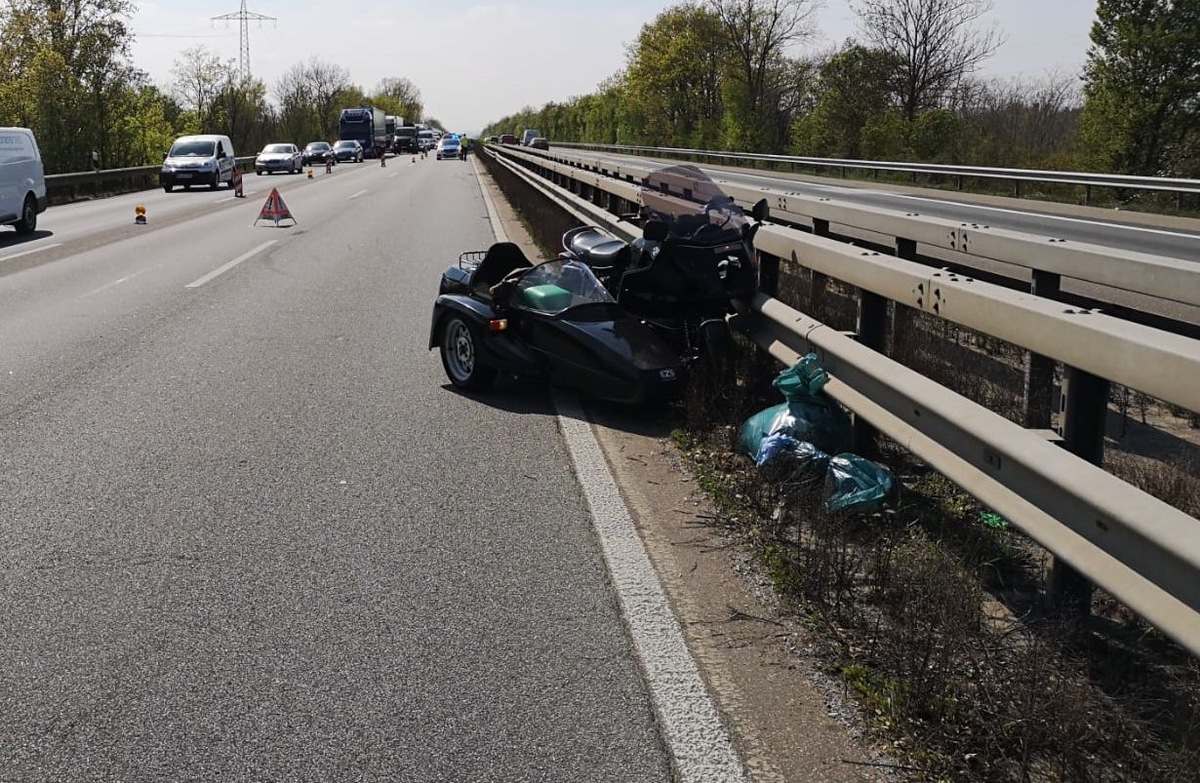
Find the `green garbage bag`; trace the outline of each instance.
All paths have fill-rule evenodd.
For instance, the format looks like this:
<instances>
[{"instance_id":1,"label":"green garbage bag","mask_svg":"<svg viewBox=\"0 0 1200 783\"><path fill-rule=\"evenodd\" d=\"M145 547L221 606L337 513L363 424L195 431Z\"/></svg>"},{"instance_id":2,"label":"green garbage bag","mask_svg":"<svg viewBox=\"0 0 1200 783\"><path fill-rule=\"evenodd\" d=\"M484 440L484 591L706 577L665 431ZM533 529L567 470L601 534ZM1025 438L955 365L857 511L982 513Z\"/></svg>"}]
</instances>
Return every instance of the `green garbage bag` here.
<instances>
[{"instance_id":1,"label":"green garbage bag","mask_svg":"<svg viewBox=\"0 0 1200 783\"><path fill-rule=\"evenodd\" d=\"M780 434L811 443L818 449L828 454L838 453L849 447L851 435L851 423L849 417L834 400L823 391L828 376L815 353L810 353L779 374L772 384L789 401L760 411L747 419L740 433L739 443L742 451L757 462L762 442L768 436Z\"/></svg>"},{"instance_id":2,"label":"green garbage bag","mask_svg":"<svg viewBox=\"0 0 1200 783\"><path fill-rule=\"evenodd\" d=\"M830 458L825 480L826 508L828 512L872 513L881 509L893 490L894 480L890 471L874 462L853 454L843 453Z\"/></svg>"},{"instance_id":3,"label":"green garbage bag","mask_svg":"<svg viewBox=\"0 0 1200 783\"><path fill-rule=\"evenodd\" d=\"M811 353L801 358L794 366L783 370L771 384L789 401L796 401L818 398L829 379L828 374L821 365L817 354Z\"/></svg>"},{"instance_id":4,"label":"green garbage bag","mask_svg":"<svg viewBox=\"0 0 1200 783\"><path fill-rule=\"evenodd\" d=\"M771 435L784 434L801 441L808 441L827 454L840 452L849 446L851 435L851 423L849 417L835 401L822 393L818 397L803 401L785 402L760 411L752 416L744 423L740 433L739 444L744 453L756 462L764 439Z\"/></svg>"}]
</instances>

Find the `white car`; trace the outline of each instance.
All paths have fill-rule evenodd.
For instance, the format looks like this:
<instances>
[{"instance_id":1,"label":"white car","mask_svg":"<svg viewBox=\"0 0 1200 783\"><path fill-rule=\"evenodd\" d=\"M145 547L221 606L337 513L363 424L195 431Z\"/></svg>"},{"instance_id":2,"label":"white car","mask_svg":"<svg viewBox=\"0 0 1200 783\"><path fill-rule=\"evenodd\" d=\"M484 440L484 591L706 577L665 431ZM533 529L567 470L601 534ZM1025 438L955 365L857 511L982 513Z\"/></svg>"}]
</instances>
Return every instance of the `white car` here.
<instances>
[{"instance_id":1,"label":"white car","mask_svg":"<svg viewBox=\"0 0 1200 783\"><path fill-rule=\"evenodd\" d=\"M43 166L38 147L32 131L26 128L7 127L0 129L0 224L13 224L19 234L31 234L36 230L38 214L46 210L47 198Z\"/></svg>"},{"instance_id":2,"label":"white car","mask_svg":"<svg viewBox=\"0 0 1200 783\"><path fill-rule=\"evenodd\" d=\"M160 182L166 192L170 192L175 185L181 185L188 189L197 184L206 184L214 190L224 182L233 188L236 161L233 145L228 136L212 134L180 136L172 145L164 158L160 175Z\"/></svg>"},{"instance_id":3,"label":"white car","mask_svg":"<svg viewBox=\"0 0 1200 783\"><path fill-rule=\"evenodd\" d=\"M303 171L302 152L295 144L287 143L273 143L265 146L255 159L255 169L257 175L279 171L283 171L292 174Z\"/></svg>"}]
</instances>

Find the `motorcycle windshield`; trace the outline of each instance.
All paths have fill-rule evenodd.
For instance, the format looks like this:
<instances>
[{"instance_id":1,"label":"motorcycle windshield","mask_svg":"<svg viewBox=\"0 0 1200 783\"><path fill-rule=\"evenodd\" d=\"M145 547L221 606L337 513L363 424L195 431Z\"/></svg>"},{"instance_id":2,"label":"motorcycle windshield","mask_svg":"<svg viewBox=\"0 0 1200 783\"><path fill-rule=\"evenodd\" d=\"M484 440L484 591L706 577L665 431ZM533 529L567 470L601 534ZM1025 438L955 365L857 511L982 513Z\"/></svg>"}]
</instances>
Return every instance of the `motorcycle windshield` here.
<instances>
[{"instance_id":1,"label":"motorcycle windshield","mask_svg":"<svg viewBox=\"0 0 1200 783\"><path fill-rule=\"evenodd\" d=\"M544 312L558 312L581 305L616 302L595 276L587 265L574 260L556 259L537 265L523 274L517 284L516 301L527 308Z\"/></svg>"},{"instance_id":2,"label":"motorcycle windshield","mask_svg":"<svg viewBox=\"0 0 1200 783\"><path fill-rule=\"evenodd\" d=\"M681 165L667 167L651 173L641 194L648 217L668 223L673 236L685 239L710 239L714 241L725 241L725 234L738 234L749 221L743 210L705 173L695 166Z\"/></svg>"}]
</instances>

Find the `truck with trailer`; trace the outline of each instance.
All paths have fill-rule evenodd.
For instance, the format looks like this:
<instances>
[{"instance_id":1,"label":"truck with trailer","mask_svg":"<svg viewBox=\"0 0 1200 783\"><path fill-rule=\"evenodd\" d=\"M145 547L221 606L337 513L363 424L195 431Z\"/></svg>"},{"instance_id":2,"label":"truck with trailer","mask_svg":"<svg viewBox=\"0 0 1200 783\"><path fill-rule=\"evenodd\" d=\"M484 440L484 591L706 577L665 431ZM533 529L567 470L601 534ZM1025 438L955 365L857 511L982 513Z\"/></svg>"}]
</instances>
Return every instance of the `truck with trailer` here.
<instances>
[{"instance_id":1,"label":"truck with trailer","mask_svg":"<svg viewBox=\"0 0 1200 783\"><path fill-rule=\"evenodd\" d=\"M361 144L367 157L378 157L383 155L389 144L386 125L386 115L382 109L369 106L363 107L342 109L339 117L338 136L339 140L356 140Z\"/></svg>"}]
</instances>

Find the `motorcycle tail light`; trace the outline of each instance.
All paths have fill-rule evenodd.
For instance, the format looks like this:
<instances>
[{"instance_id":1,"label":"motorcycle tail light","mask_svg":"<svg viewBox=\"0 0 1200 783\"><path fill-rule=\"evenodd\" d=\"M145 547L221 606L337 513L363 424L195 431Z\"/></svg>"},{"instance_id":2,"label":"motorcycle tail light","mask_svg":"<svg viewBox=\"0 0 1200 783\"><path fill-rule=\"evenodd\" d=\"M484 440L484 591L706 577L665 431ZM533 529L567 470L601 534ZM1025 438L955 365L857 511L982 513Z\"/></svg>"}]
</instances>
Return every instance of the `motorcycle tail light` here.
<instances>
[{"instance_id":1,"label":"motorcycle tail light","mask_svg":"<svg viewBox=\"0 0 1200 783\"><path fill-rule=\"evenodd\" d=\"M495 333L505 331L508 327L508 323L507 319L492 319L488 321L488 329L489 333Z\"/></svg>"}]
</instances>

